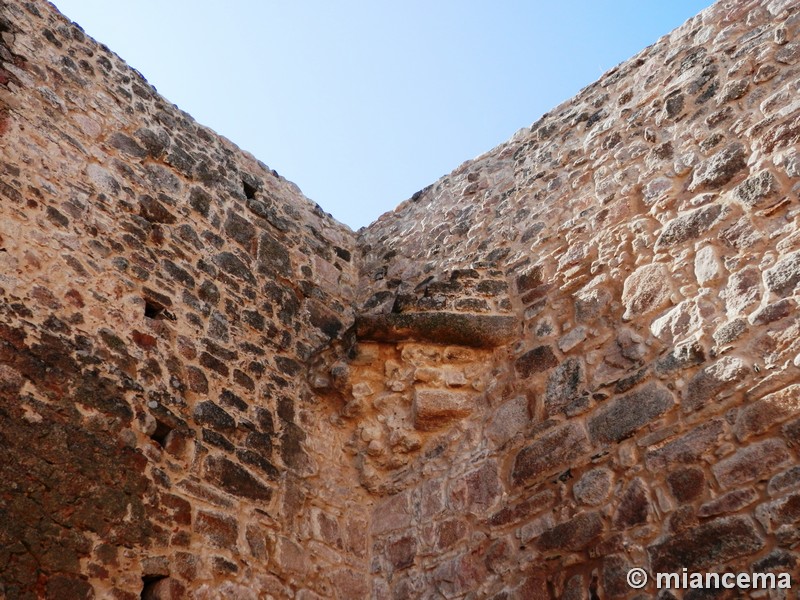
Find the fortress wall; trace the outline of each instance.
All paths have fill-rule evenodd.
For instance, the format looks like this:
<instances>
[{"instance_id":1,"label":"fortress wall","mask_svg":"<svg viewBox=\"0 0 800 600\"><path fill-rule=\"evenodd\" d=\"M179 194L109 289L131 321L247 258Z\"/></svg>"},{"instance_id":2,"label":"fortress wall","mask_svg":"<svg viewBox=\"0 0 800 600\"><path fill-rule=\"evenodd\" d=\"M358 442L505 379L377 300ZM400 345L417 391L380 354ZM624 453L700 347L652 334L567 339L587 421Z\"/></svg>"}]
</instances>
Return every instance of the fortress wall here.
<instances>
[{"instance_id":1,"label":"fortress wall","mask_svg":"<svg viewBox=\"0 0 800 600\"><path fill-rule=\"evenodd\" d=\"M350 300L357 277L353 259L354 235L304 198L295 186L161 98L141 76L42 1L2 3L0 93L0 383L0 596L4 598L139 598L144 588L151 597L286 597L307 586L330 598L332 586L365 587L366 527L349 458L332 451L306 382L304 364L350 327L354 318Z\"/></svg>"},{"instance_id":2,"label":"fortress wall","mask_svg":"<svg viewBox=\"0 0 800 600\"><path fill-rule=\"evenodd\" d=\"M432 389L449 389L450 418L417 433L421 450L407 462L421 478L402 477L403 468L388 468L397 453L387 444L381 461L392 494L376 507L372 529L379 598L542 598L633 597L624 577L632 565L655 571L776 569L798 575L797 538L798 455L800 393L797 292L800 281L800 156L800 42L800 12L792 2L720 2L617 68L491 152L466 163L358 234L363 259L358 310L389 326L404 314L422 310L483 316L512 314L517 322L514 340L481 355L482 382L447 384L447 370L459 367L440 345L411 348L426 332L406 330L408 340L378 342L381 347L406 359L376 357L375 373L390 372L391 359L408 370L413 389L400 404L410 430ZM391 376L382 387L373 384L378 399L393 388ZM504 295L513 309L500 311L496 299ZM458 399L475 383L471 400ZM364 345L377 357L371 338ZM486 299L464 304L464 297Z\"/></svg>"},{"instance_id":3,"label":"fortress wall","mask_svg":"<svg viewBox=\"0 0 800 600\"><path fill-rule=\"evenodd\" d=\"M800 13L794 1L719 2L490 152L457 169L357 234L335 222L279 175L161 99L142 77L43 2L5 3L0 16L0 449L0 596L11 598L493 598L633 598L624 576L630 565L655 571L777 569L798 575L797 534L799 408L797 290L800 280L800 236L798 232Z\"/></svg>"}]
</instances>

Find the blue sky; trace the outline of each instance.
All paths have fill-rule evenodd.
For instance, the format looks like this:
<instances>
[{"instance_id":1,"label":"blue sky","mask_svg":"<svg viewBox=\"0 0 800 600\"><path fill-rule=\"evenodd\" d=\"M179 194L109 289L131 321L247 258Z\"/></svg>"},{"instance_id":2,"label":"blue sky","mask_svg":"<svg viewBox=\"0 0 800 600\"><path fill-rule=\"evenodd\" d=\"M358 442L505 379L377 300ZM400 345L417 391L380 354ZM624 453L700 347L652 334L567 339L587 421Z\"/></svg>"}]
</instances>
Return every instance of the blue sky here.
<instances>
[{"instance_id":1,"label":"blue sky","mask_svg":"<svg viewBox=\"0 0 800 600\"><path fill-rule=\"evenodd\" d=\"M354 230L367 224L465 161L489 150L595 80L609 69L643 49L709 5L711 0L606 0L459 2L448 0L359 1L183 0L54 0L61 11L139 70L165 97L299 185L305 194Z\"/></svg>"}]
</instances>

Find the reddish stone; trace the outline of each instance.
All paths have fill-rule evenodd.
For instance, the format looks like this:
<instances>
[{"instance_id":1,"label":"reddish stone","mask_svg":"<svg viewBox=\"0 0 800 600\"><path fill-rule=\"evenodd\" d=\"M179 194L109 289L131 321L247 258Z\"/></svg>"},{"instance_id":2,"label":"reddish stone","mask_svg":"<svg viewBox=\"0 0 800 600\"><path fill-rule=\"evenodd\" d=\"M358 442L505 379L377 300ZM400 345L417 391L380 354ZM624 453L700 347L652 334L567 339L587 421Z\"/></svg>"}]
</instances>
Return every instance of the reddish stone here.
<instances>
[{"instance_id":1,"label":"reddish stone","mask_svg":"<svg viewBox=\"0 0 800 600\"><path fill-rule=\"evenodd\" d=\"M520 377L527 378L536 373L543 372L558 365L558 361L551 347L542 345L532 349L524 354L516 360L515 366L516 370Z\"/></svg>"},{"instance_id":2,"label":"reddish stone","mask_svg":"<svg viewBox=\"0 0 800 600\"><path fill-rule=\"evenodd\" d=\"M191 581L197 577L198 565L200 561L198 557L192 553L179 551L175 553L173 563L177 575L188 581Z\"/></svg>"},{"instance_id":3,"label":"reddish stone","mask_svg":"<svg viewBox=\"0 0 800 600\"><path fill-rule=\"evenodd\" d=\"M655 472L669 468L676 464L684 464L696 462L705 454L715 448L719 439L724 431L724 421L716 419L699 426L678 438L669 442L658 448L649 450L646 455L646 465L649 470Z\"/></svg>"},{"instance_id":4,"label":"reddish stone","mask_svg":"<svg viewBox=\"0 0 800 600\"><path fill-rule=\"evenodd\" d=\"M485 563L488 570L494 573L504 573L510 569L509 561L513 558L512 549L512 545L505 539L500 539L491 544L487 549L485 553Z\"/></svg>"},{"instance_id":5,"label":"reddish stone","mask_svg":"<svg viewBox=\"0 0 800 600\"><path fill-rule=\"evenodd\" d=\"M487 580L488 573L480 552L474 552L460 555L441 564L434 570L431 576L431 584L441 593L448 598L465 594L477 588Z\"/></svg>"},{"instance_id":6,"label":"reddish stone","mask_svg":"<svg viewBox=\"0 0 800 600\"><path fill-rule=\"evenodd\" d=\"M257 479L247 470L224 457L209 456L205 461L206 473L209 481L232 495L247 498L252 500L269 501L272 495L272 490Z\"/></svg>"},{"instance_id":7,"label":"reddish stone","mask_svg":"<svg viewBox=\"0 0 800 600\"><path fill-rule=\"evenodd\" d=\"M357 557L362 558L366 558L368 547L368 535L369 531L367 521L358 517L351 517L346 522L344 532L344 546L347 551Z\"/></svg>"},{"instance_id":8,"label":"reddish stone","mask_svg":"<svg viewBox=\"0 0 800 600\"><path fill-rule=\"evenodd\" d=\"M90 600L96 597L92 586L86 580L73 576L62 574L57 574L50 577L47 581L45 588L45 596L46 600L64 600L68 599L81 600Z\"/></svg>"},{"instance_id":9,"label":"reddish stone","mask_svg":"<svg viewBox=\"0 0 800 600\"><path fill-rule=\"evenodd\" d=\"M588 428L593 441L601 444L621 441L629 437L637 430L670 410L674 404L674 400L670 391L655 382L651 382L635 391L611 401L598 410L589 421Z\"/></svg>"},{"instance_id":10,"label":"reddish stone","mask_svg":"<svg viewBox=\"0 0 800 600\"><path fill-rule=\"evenodd\" d=\"M186 591L183 585L175 579L168 577L152 581L146 582L141 596L142 600L180 600L186 597Z\"/></svg>"},{"instance_id":11,"label":"reddish stone","mask_svg":"<svg viewBox=\"0 0 800 600\"><path fill-rule=\"evenodd\" d=\"M698 516L703 518L735 512L755 501L758 496L757 492L752 489L743 489L730 492L702 505L698 511Z\"/></svg>"},{"instance_id":12,"label":"reddish stone","mask_svg":"<svg viewBox=\"0 0 800 600\"><path fill-rule=\"evenodd\" d=\"M434 516L444 510L444 505L443 484L442 480L430 480L423 483L421 487L419 501L419 515L424 520Z\"/></svg>"},{"instance_id":13,"label":"reddish stone","mask_svg":"<svg viewBox=\"0 0 800 600\"><path fill-rule=\"evenodd\" d=\"M573 487L573 494L578 502L592 506L596 506L605 500L610 492L613 481L613 472L605 468L599 467L590 470L583 474Z\"/></svg>"},{"instance_id":14,"label":"reddish stone","mask_svg":"<svg viewBox=\"0 0 800 600\"><path fill-rule=\"evenodd\" d=\"M497 465L494 461L487 461L481 468L466 475L467 505L468 510L472 512L478 511L483 512L494 503L501 491L500 481L499 479Z\"/></svg>"},{"instance_id":15,"label":"reddish stone","mask_svg":"<svg viewBox=\"0 0 800 600\"><path fill-rule=\"evenodd\" d=\"M569 463L589 450L589 443L583 426L577 422L569 422L561 426L543 433L538 439L521 450L516 456L512 471L512 482L516 485L522 485L536 480L544 476L569 469Z\"/></svg>"},{"instance_id":16,"label":"reddish stone","mask_svg":"<svg viewBox=\"0 0 800 600\"><path fill-rule=\"evenodd\" d=\"M449 547L453 545L458 541L464 538L467 533L467 525L462 519L451 519L441 522L436 529L436 537L437 535L436 547L441 550Z\"/></svg>"},{"instance_id":17,"label":"reddish stone","mask_svg":"<svg viewBox=\"0 0 800 600\"><path fill-rule=\"evenodd\" d=\"M509 524L516 523L531 517L550 508L555 497L555 493L549 489L535 494L529 498L512 506L507 506L495 513L489 518L488 523L493 527L501 527Z\"/></svg>"},{"instance_id":18,"label":"reddish stone","mask_svg":"<svg viewBox=\"0 0 800 600\"><path fill-rule=\"evenodd\" d=\"M667 483L672 494L679 502L683 503L690 502L702 494L705 489L706 485L704 473L701 469L694 467L687 467L671 472L667 475Z\"/></svg>"},{"instance_id":19,"label":"reddish stone","mask_svg":"<svg viewBox=\"0 0 800 600\"><path fill-rule=\"evenodd\" d=\"M585 549L600 536L603 530L603 522L598 512L587 512L579 515L544 532L537 541L537 546L541 552L546 552L556 550L577 552Z\"/></svg>"},{"instance_id":20,"label":"reddish stone","mask_svg":"<svg viewBox=\"0 0 800 600\"><path fill-rule=\"evenodd\" d=\"M525 580L516 591L514 598L517 600L550 600L554 597L550 592L548 585L547 576L545 572L541 571L534 571L526 576Z\"/></svg>"},{"instance_id":21,"label":"reddish stone","mask_svg":"<svg viewBox=\"0 0 800 600\"><path fill-rule=\"evenodd\" d=\"M433 389L419 389L415 391L413 403L414 425L419 430L430 430L435 429L467 416L473 411L475 404L475 395L469 392Z\"/></svg>"},{"instance_id":22,"label":"reddish stone","mask_svg":"<svg viewBox=\"0 0 800 600\"><path fill-rule=\"evenodd\" d=\"M330 545L334 547L342 548L343 544L337 519L333 516L321 511L317 511L315 516L316 524L316 528L320 539Z\"/></svg>"},{"instance_id":23,"label":"reddish stone","mask_svg":"<svg viewBox=\"0 0 800 600\"><path fill-rule=\"evenodd\" d=\"M628 572L632 566L628 561L624 555L616 554L604 557L602 568L602 588L605 593L603 598L608 598L609 600L626 598L631 590L627 580L627 576Z\"/></svg>"},{"instance_id":24,"label":"reddish stone","mask_svg":"<svg viewBox=\"0 0 800 600\"><path fill-rule=\"evenodd\" d=\"M397 529L401 529L409 527L411 522L411 517L409 497L408 492L402 492L386 499L377 504L373 512L372 519L372 534L379 535Z\"/></svg>"},{"instance_id":25,"label":"reddish stone","mask_svg":"<svg viewBox=\"0 0 800 600\"><path fill-rule=\"evenodd\" d=\"M385 552L386 558L395 570L401 570L410 567L414 562L417 551L416 539L411 536L405 536L388 543Z\"/></svg>"},{"instance_id":26,"label":"reddish stone","mask_svg":"<svg viewBox=\"0 0 800 600\"><path fill-rule=\"evenodd\" d=\"M757 552L764 547L764 541L757 532L756 526L748 517L733 516L713 520L668 538L664 541L648 547L651 569L655 572L679 572L684 567L690 570L698 570L715 565L719 565L735 558Z\"/></svg>"},{"instance_id":27,"label":"reddish stone","mask_svg":"<svg viewBox=\"0 0 800 600\"><path fill-rule=\"evenodd\" d=\"M171 519L177 524L182 525L191 525L191 504L182 498L171 494L166 494L161 496L161 504L172 511Z\"/></svg>"},{"instance_id":28,"label":"reddish stone","mask_svg":"<svg viewBox=\"0 0 800 600\"><path fill-rule=\"evenodd\" d=\"M720 485L724 489L739 486L750 481L767 476L778 467L787 463L790 459L790 455L784 441L777 439L768 439L753 445L740 449L733 455L712 466L712 471Z\"/></svg>"},{"instance_id":29,"label":"reddish stone","mask_svg":"<svg viewBox=\"0 0 800 600\"><path fill-rule=\"evenodd\" d=\"M730 182L747 164L747 154L742 144L737 142L729 145L697 166L693 172L692 179L688 187L689 191L700 191L708 189L716 189Z\"/></svg>"},{"instance_id":30,"label":"reddish stone","mask_svg":"<svg viewBox=\"0 0 800 600\"><path fill-rule=\"evenodd\" d=\"M133 330L131 334L133 340L138 346L147 351L151 350L157 347L157 338L151 335L137 331L138 330Z\"/></svg>"},{"instance_id":31,"label":"reddish stone","mask_svg":"<svg viewBox=\"0 0 800 600\"><path fill-rule=\"evenodd\" d=\"M800 521L800 492L795 492L785 497L759 506L757 512L758 517L768 531L786 525L792 525Z\"/></svg>"},{"instance_id":32,"label":"reddish stone","mask_svg":"<svg viewBox=\"0 0 800 600\"><path fill-rule=\"evenodd\" d=\"M650 510L650 503L648 497L647 488L644 482L639 478L635 478L630 484L622 496L616 510L613 520L613 525L616 530L623 530L638 525L646 523Z\"/></svg>"},{"instance_id":33,"label":"reddish stone","mask_svg":"<svg viewBox=\"0 0 800 600\"><path fill-rule=\"evenodd\" d=\"M195 525L195 530L206 537L213 546L221 548L235 549L238 536L238 522L233 518L222 514L200 511L198 513Z\"/></svg>"},{"instance_id":34,"label":"reddish stone","mask_svg":"<svg viewBox=\"0 0 800 600\"><path fill-rule=\"evenodd\" d=\"M330 576L331 583L337 594L338 598L343 600L350 599L368 598L370 595L370 586L369 581L366 575L346 568L342 568L333 571Z\"/></svg>"},{"instance_id":35,"label":"reddish stone","mask_svg":"<svg viewBox=\"0 0 800 600\"><path fill-rule=\"evenodd\" d=\"M531 268L517 278L517 291L521 294L530 290L542 284L543 282L543 271L542 266L538 265Z\"/></svg>"},{"instance_id":36,"label":"reddish stone","mask_svg":"<svg viewBox=\"0 0 800 600\"><path fill-rule=\"evenodd\" d=\"M735 426L735 432L738 440L745 440L751 437L765 432L775 425L784 421L800 412L800 384L794 384L773 393L767 395L762 398L743 407L738 413Z\"/></svg>"}]
</instances>

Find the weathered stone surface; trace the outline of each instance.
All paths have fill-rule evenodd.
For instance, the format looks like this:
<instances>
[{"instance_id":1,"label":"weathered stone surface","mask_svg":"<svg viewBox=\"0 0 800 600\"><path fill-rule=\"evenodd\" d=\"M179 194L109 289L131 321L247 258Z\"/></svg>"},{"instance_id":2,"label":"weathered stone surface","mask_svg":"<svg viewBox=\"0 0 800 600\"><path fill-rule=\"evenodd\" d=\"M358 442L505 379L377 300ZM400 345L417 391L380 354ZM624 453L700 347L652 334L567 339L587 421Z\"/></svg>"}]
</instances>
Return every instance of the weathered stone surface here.
<instances>
[{"instance_id":1,"label":"weathered stone surface","mask_svg":"<svg viewBox=\"0 0 800 600\"><path fill-rule=\"evenodd\" d=\"M761 274L757 267L749 266L741 270L732 274L724 291L727 309L729 316L735 316L743 312L749 307L756 303L761 295Z\"/></svg>"},{"instance_id":2,"label":"weathered stone surface","mask_svg":"<svg viewBox=\"0 0 800 600\"><path fill-rule=\"evenodd\" d=\"M734 490L702 505L699 509L697 515L702 518L735 512L752 503L758 498L757 492L752 489L744 489L740 490Z\"/></svg>"},{"instance_id":3,"label":"weathered stone surface","mask_svg":"<svg viewBox=\"0 0 800 600\"><path fill-rule=\"evenodd\" d=\"M514 461L511 475L514 485L521 485L538 479L561 469L571 461L588 451L589 445L585 430L579 423L570 422L543 434L535 441L522 449L517 455Z\"/></svg>"},{"instance_id":4,"label":"weathered stone surface","mask_svg":"<svg viewBox=\"0 0 800 600\"><path fill-rule=\"evenodd\" d=\"M527 352L517 359L515 366L516 370L522 378L527 378L534 374L546 371L549 369L558 365L558 361L550 346L538 346Z\"/></svg>"},{"instance_id":5,"label":"weathered stone surface","mask_svg":"<svg viewBox=\"0 0 800 600\"><path fill-rule=\"evenodd\" d=\"M468 416L475 408L475 395L469 392L432 389L416 389L414 397L413 406L414 424L417 429L430 430L445 426L453 421Z\"/></svg>"},{"instance_id":6,"label":"weathered stone surface","mask_svg":"<svg viewBox=\"0 0 800 600\"><path fill-rule=\"evenodd\" d=\"M505 344L511 340L516 332L517 323L515 318L510 316L436 312L432 313L413 313L374 315L359 315L356 324L356 334L359 339L365 341L394 342L411 340L416 341L432 341L437 343L454 344L477 347L491 347Z\"/></svg>"},{"instance_id":7,"label":"weathered stone surface","mask_svg":"<svg viewBox=\"0 0 800 600\"><path fill-rule=\"evenodd\" d=\"M783 441L776 439L769 439L743 448L731 456L714 465L712 470L720 486L725 489L739 486L755 479L767 476L777 468L787 463L791 458L787 448Z\"/></svg>"},{"instance_id":8,"label":"weathered stone surface","mask_svg":"<svg viewBox=\"0 0 800 600\"><path fill-rule=\"evenodd\" d=\"M656 572L680 572L683 567L693 571L720 564L744 555L756 552L764 547L764 541L758 534L754 523L747 517L735 516L717 519L706 523L687 531L668 538L664 541L647 547L651 568Z\"/></svg>"},{"instance_id":9,"label":"weathered stone surface","mask_svg":"<svg viewBox=\"0 0 800 600\"><path fill-rule=\"evenodd\" d=\"M272 495L272 490L256 478L248 471L239 465L223 457L212 457L205 460L206 474L210 481L232 495L253 500L269 501Z\"/></svg>"},{"instance_id":10,"label":"weathered stone surface","mask_svg":"<svg viewBox=\"0 0 800 600\"><path fill-rule=\"evenodd\" d=\"M544 532L539 538L536 545L541 552L556 551L578 551L583 550L599 537L603 530L603 520L597 512L587 512L577 516Z\"/></svg>"},{"instance_id":11,"label":"weathered stone surface","mask_svg":"<svg viewBox=\"0 0 800 600\"><path fill-rule=\"evenodd\" d=\"M667 483L672 494L679 502L684 503L690 502L702 494L706 486L706 482L704 474L702 470L696 467L687 467L671 471L667 477Z\"/></svg>"},{"instance_id":12,"label":"weathered stone surface","mask_svg":"<svg viewBox=\"0 0 800 600\"><path fill-rule=\"evenodd\" d=\"M734 194L736 198L748 207L755 207L778 194L779 190L779 186L773 174L769 170L765 170L749 177L734 189Z\"/></svg>"},{"instance_id":13,"label":"weathered stone surface","mask_svg":"<svg viewBox=\"0 0 800 600\"><path fill-rule=\"evenodd\" d=\"M674 404L673 396L667 389L654 382L652 382L633 392L610 401L607 405L597 411L589 421L588 427L593 443L610 443L619 442L627 438L638 429L670 410Z\"/></svg>"},{"instance_id":14,"label":"weathered stone surface","mask_svg":"<svg viewBox=\"0 0 800 600\"><path fill-rule=\"evenodd\" d=\"M698 165L695 169L688 187L689 192L718 189L732 180L746 167L747 156L744 146L740 143L734 143L729 145Z\"/></svg>"},{"instance_id":15,"label":"weathered stone surface","mask_svg":"<svg viewBox=\"0 0 800 600\"><path fill-rule=\"evenodd\" d=\"M527 427L530 419L527 399L523 397L519 397L508 401L497 408L491 422L488 424L486 432L487 437L492 440L499 446L503 445L517 434L523 432Z\"/></svg>"},{"instance_id":16,"label":"weathered stone surface","mask_svg":"<svg viewBox=\"0 0 800 600\"><path fill-rule=\"evenodd\" d=\"M796 492L784 497L762 505L758 507L756 514L758 519L768 532L777 529L782 526L796 524L800 519L800 493Z\"/></svg>"},{"instance_id":17,"label":"weathered stone surface","mask_svg":"<svg viewBox=\"0 0 800 600\"><path fill-rule=\"evenodd\" d=\"M728 389L748 376L749 370L743 361L737 357L726 356L715 363L698 372L689 382L683 394L681 404L684 411L691 411L700 409L712 400L716 400L721 391Z\"/></svg>"},{"instance_id":18,"label":"weathered stone surface","mask_svg":"<svg viewBox=\"0 0 800 600\"><path fill-rule=\"evenodd\" d=\"M800 177L796 18L787 0L719 3L501 145L452 172L358 233L338 224L282 177L167 102L136 72L41 0L3 3L0 34L0 480L0 596L10 598L298 598L492 598L496 600L635 596L624 581L627 567L711 563L701 569L797 568L800 428L793 397L798 356L796 199Z\"/></svg>"},{"instance_id":19,"label":"weathered stone surface","mask_svg":"<svg viewBox=\"0 0 800 600\"><path fill-rule=\"evenodd\" d=\"M622 296L622 301L625 307L624 320L629 320L653 312L669 303L672 290L670 276L664 265L655 263L641 266L625 280Z\"/></svg>"},{"instance_id":20,"label":"weathered stone surface","mask_svg":"<svg viewBox=\"0 0 800 600\"><path fill-rule=\"evenodd\" d=\"M791 295L800 281L800 251L796 251L778 260L774 266L764 272L764 282L768 290L780 297L785 297Z\"/></svg>"},{"instance_id":21,"label":"weathered stone surface","mask_svg":"<svg viewBox=\"0 0 800 600\"><path fill-rule=\"evenodd\" d=\"M238 536L238 524L234 518L221 514L212 513L204 511L199 511L197 517L195 525L195 529L200 533L214 546L218 548L235 548Z\"/></svg>"},{"instance_id":22,"label":"weathered stone surface","mask_svg":"<svg viewBox=\"0 0 800 600\"><path fill-rule=\"evenodd\" d=\"M573 487L573 494L578 502L591 506L597 506L606 500L610 494L613 481L613 474L610 470L601 467L590 470L583 474Z\"/></svg>"},{"instance_id":23,"label":"weathered stone surface","mask_svg":"<svg viewBox=\"0 0 800 600\"><path fill-rule=\"evenodd\" d=\"M753 436L766 432L774 426L800 413L800 384L793 384L778 391L767 395L760 399L746 406L738 413L734 430L738 439L745 440Z\"/></svg>"},{"instance_id":24,"label":"weathered stone surface","mask_svg":"<svg viewBox=\"0 0 800 600\"><path fill-rule=\"evenodd\" d=\"M556 368L548 379L545 397L545 405L549 415L554 415L563 409L566 405L580 394L582 387L585 383L585 368L582 360L578 358L569 358Z\"/></svg>"},{"instance_id":25,"label":"weathered stone surface","mask_svg":"<svg viewBox=\"0 0 800 600\"><path fill-rule=\"evenodd\" d=\"M674 440L668 442L662 446L649 450L646 455L646 465L650 470L667 468L677 464L686 464L695 462L714 448L724 431L723 421L715 419L700 425Z\"/></svg>"},{"instance_id":26,"label":"weathered stone surface","mask_svg":"<svg viewBox=\"0 0 800 600\"><path fill-rule=\"evenodd\" d=\"M612 524L616 530L622 530L646 523L650 512L650 504L647 487L641 478L635 478L631 482L621 496L617 505Z\"/></svg>"},{"instance_id":27,"label":"weathered stone surface","mask_svg":"<svg viewBox=\"0 0 800 600\"><path fill-rule=\"evenodd\" d=\"M660 250L698 237L710 229L723 213L722 204L711 204L693 210L681 215L664 225L662 232L656 241L655 249Z\"/></svg>"}]
</instances>

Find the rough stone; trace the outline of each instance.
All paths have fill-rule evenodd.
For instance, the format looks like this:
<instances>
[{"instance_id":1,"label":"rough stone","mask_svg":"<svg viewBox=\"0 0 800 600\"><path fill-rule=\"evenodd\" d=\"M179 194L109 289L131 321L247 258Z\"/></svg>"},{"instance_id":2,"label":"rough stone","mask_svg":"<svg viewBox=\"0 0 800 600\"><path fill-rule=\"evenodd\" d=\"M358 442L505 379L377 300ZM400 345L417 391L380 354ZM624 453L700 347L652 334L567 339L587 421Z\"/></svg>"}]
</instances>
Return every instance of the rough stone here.
<instances>
[{"instance_id":1,"label":"rough stone","mask_svg":"<svg viewBox=\"0 0 800 600\"><path fill-rule=\"evenodd\" d=\"M473 394L467 392L433 389L416 389L414 397L413 406L414 424L417 429L424 430L430 430L442 427L469 415L475 409L475 398Z\"/></svg>"},{"instance_id":2,"label":"rough stone","mask_svg":"<svg viewBox=\"0 0 800 600\"><path fill-rule=\"evenodd\" d=\"M659 250L697 238L702 234L710 229L723 213L722 204L711 204L690 211L676 218L664 225L662 232L656 241L655 249Z\"/></svg>"},{"instance_id":3,"label":"rough stone","mask_svg":"<svg viewBox=\"0 0 800 600\"><path fill-rule=\"evenodd\" d=\"M720 486L724 489L740 486L756 479L766 477L779 467L785 465L791 457L784 442L777 439L768 439L763 441L743 448L731 456L713 465L712 470Z\"/></svg>"},{"instance_id":4,"label":"rough stone","mask_svg":"<svg viewBox=\"0 0 800 600\"><path fill-rule=\"evenodd\" d=\"M800 413L800 384L793 384L751 403L740 410L737 416L734 430L738 439L743 441L755 435L762 434L778 424Z\"/></svg>"},{"instance_id":5,"label":"rough stone","mask_svg":"<svg viewBox=\"0 0 800 600\"><path fill-rule=\"evenodd\" d=\"M772 173L768 170L764 170L748 178L740 184L734 190L734 194L736 198L748 207L755 207L778 194L780 189L777 181Z\"/></svg>"},{"instance_id":6,"label":"rough stone","mask_svg":"<svg viewBox=\"0 0 800 600\"><path fill-rule=\"evenodd\" d=\"M744 146L740 143L734 143L729 145L698 165L693 172L688 188L689 192L718 189L733 180L746 166L747 156Z\"/></svg>"},{"instance_id":7,"label":"rough stone","mask_svg":"<svg viewBox=\"0 0 800 600\"><path fill-rule=\"evenodd\" d=\"M597 512L587 512L577 516L544 532L539 538L536 545L541 552L558 551L571 551L575 552L583 550L599 537L603 530L603 520Z\"/></svg>"},{"instance_id":8,"label":"rough stone","mask_svg":"<svg viewBox=\"0 0 800 600\"><path fill-rule=\"evenodd\" d=\"M543 372L558 365L558 360L553 352L551 346L538 346L527 352L517 359L515 366L516 370L522 378L527 378L537 373Z\"/></svg>"},{"instance_id":9,"label":"rough stone","mask_svg":"<svg viewBox=\"0 0 800 600\"><path fill-rule=\"evenodd\" d=\"M694 571L721 564L744 555L756 552L764 547L765 542L758 534L754 523L748 517L734 516L714 520L668 538L664 541L647 547L652 571L659 572L679 572L684 568Z\"/></svg>"},{"instance_id":10,"label":"rough stone","mask_svg":"<svg viewBox=\"0 0 800 600\"><path fill-rule=\"evenodd\" d=\"M585 430L579 423L569 422L550 431L545 432L536 440L522 449L516 456L514 460L511 477L514 484L519 485L534 481L558 470L586 452L590 448Z\"/></svg>"},{"instance_id":11,"label":"rough stone","mask_svg":"<svg viewBox=\"0 0 800 600\"><path fill-rule=\"evenodd\" d=\"M670 283L671 279L663 264L649 264L640 267L625 280L622 295L622 301L625 307L624 321L650 313L663 307L669 302L672 291Z\"/></svg>"},{"instance_id":12,"label":"rough stone","mask_svg":"<svg viewBox=\"0 0 800 600\"><path fill-rule=\"evenodd\" d=\"M764 282L768 290L780 297L785 297L791 295L800 281L800 251L796 251L778 260L773 267L764 271Z\"/></svg>"},{"instance_id":13,"label":"rough stone","mask_svg":"<svg viewBox=\"0 0 800 600\"><path fill-rule=\"evenodd\" d=\"M745 379L749 373L749 370L742 360L735 357L727 356L698 372L689 382L684 392L681 404L684 411L698 410L707 404L710 400L715 399L723 389L729 389L735 384Z\"/></svg>"},{"instance_id":14,"label":"rough stone","mask_svg":"<svg viewBox=\"0 0 800 600\"><path fill-rule=\"evenodd\" d=\"M670 410L675 403L671 393L665 388L656 383L652 382L633 392L615 399L599 410L595 414L589 421L588 427L591 438L596 443L610 443L619 442L630 436L638 429Z\"/></svg>"},{"instance_id":15,"label":"rough stone","mask_svg":"<svg viewBox=\"0 0 800 600\"><path fill-rule=\"evenodd\" d=\"M610 493L613 480L613 474L610 470L601 467L592 469L583 474L579 480L573 485L573 494L578 502L591 506L597 506L606 500Z\"/></svg>"}]
</instances>

